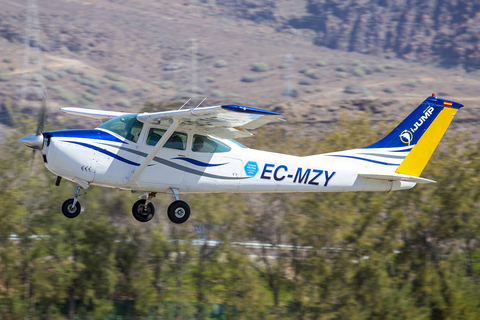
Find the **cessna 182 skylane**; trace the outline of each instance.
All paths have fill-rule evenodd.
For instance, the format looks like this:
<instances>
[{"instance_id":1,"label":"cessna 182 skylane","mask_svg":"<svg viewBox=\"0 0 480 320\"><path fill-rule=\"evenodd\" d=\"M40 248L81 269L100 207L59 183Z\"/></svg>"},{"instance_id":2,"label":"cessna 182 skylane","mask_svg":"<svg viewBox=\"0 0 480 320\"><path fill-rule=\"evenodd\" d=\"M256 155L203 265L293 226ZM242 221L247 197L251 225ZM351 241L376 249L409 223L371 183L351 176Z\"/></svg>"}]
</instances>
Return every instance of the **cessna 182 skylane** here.
<instances>
[{"instance_id":1,"label":"cessna 182 skylane","mask_svg":"<svg viewBox=\"0 0 480 320\"><path fill-rule=\"evenodd\" d=\"M435 181L419 177L456 113L463 105L457 102L439 98L432 95L422 103L388 135L376 143L362 148L302 157L250 149L232 139L251 136L248 130L255 129L278 118L280 114L260 109L238 105L225 105L151 113L131 114L113 111L103 111L69 107L60 109L67 113L102 120L103 124L92 130L66 130L41 132L41 124L36 133L18 140L27 146L41 151L45 166L57 176L57 186L62 177L78 185L74 198L65 201L62 207L63 214L69 218L77 217L81 210L77 197L91 185L143 193L132 209L133 215L138 221L147 222L153 218L155 211L151 200L158 193L168 193L176 197L168 209L168 218L175 223L184 223L190 217L190 209L187 203L178 199L181 193L235 192L240 193L269 192L333 192L356 191L387 191L413 188L418 183L431 183Z\"/></svg>"}]
</instances>

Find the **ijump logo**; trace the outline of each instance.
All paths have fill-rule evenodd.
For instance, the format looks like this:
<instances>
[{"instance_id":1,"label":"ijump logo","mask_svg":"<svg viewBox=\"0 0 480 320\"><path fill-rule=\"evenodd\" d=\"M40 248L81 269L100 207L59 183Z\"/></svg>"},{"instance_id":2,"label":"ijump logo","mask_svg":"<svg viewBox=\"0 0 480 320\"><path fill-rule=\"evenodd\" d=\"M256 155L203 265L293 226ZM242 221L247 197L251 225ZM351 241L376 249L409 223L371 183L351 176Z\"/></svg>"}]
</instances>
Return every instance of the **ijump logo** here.
<instances>
[{"instance_id":1,"label":"ijump logo","mask_svg":"<svg viewBox=\"0 0 480 320\"><path fill-rule=\"evenodd\" d=\"M404 130L399 136L402 142L407 144L410 145L410 144L413 139L413 133L415 133L426 121L433 113L434 109L433 107L429 107L429 108L425 110L423 115L419 118L409 130Z\"/></svg>"}]
</instances>

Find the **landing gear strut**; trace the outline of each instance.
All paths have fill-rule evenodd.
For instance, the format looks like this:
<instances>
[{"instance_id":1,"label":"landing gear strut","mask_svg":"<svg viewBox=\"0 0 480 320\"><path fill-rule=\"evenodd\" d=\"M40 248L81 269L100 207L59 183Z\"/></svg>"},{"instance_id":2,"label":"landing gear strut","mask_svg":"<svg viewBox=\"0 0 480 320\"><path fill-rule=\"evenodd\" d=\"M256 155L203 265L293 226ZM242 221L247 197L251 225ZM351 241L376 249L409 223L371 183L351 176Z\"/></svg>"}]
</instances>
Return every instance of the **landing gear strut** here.
<instances>
[{"instance_id":1,"label":"landing gear strut","mask_svg":"<svg viewBox=\"0 0 480 320\"><path fill-rule=\"evenodd\" d=\"M78 186L75 194L73 198L74 199L69 199L64 202L62 206L62 213L68 218L74 218L78 216L80 214L81 210L81 206L77 199L80 195L80 191L81 187L79 186Z\"/></svg>"}]
</instances>

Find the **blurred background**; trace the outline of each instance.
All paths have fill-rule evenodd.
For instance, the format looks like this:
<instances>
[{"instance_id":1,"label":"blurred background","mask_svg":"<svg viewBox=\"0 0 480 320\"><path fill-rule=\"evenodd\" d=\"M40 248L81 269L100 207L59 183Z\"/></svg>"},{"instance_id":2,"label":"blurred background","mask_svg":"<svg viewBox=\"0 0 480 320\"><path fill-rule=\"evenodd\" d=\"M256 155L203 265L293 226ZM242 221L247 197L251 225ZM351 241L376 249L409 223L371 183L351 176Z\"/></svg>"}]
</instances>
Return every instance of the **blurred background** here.
<instances>
[{"instance_id":1,"label":"blurred background","mask_svg":"<svg viewBox=\"0 0 480 320\"><path fill-rule=\"evenodd\" d=\"M1 0L0 5L0 261L0 319L480 319L480 163L478 90L480 83L480 1L428 0L327 1L319 0L215 0L165 1L159 0ZM56 188L54 176L17 139L34 132L44 90L49 102L46 130L97 127L100 122L62 114L57 108L71 106L132 112L178 109L189 97L191 108L207 96L204 106L233 103L258 107L284 114L285 123L273 123L255 131L255 137L239 140L249 147L301 156L364 146L379 140L432 93L464 104L422 176L439 182L405 191L389 193L288 194L210 194L182 196L193 207L191 219L183 225L171 224L164 213L171 199L167 194L155 197L156 217L143 225L132 218L131 207L139 195L92 187L82 199L82 213L77 219L66 219L61 213L61 204L75 192L75 186L67 182Z\"/></svg>"}]
</instances>

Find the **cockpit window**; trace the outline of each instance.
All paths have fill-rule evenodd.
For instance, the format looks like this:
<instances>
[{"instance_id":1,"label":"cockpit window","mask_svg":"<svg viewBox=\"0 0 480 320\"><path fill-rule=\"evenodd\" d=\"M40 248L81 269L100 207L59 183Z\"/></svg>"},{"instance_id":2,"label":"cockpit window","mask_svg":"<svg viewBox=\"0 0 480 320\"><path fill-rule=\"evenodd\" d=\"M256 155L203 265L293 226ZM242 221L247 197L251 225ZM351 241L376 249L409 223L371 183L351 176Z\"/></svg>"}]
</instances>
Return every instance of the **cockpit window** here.
<instances>
[{"instance_id":1,"label":"cockpit window","mask_svg":"<svg viewBox=\"0 0 480 320\"><path fill-rule=\"evenodd\" d=\"M200 135L194 135L193 138L192 151L194 152L213 153L228 152L232 149L229 146L217 140L213 139L212 138Z\"/></svg>"},{"instance_id":2,"label":"cockpit window","mask_svg":"<svg viewBox=\"0 0 480 320\"><path fill-rule=\"evenodd\" d=\"M173 149L181 150L185 150L187 139L187 134L179 132L174 132L168 140L163 147ZM146 141L147 145L155 146L162 137L165 134L166 130L154 128L151 128Z\"/></svg>"},{"instance_id":3,"label":"cockpit window","mask_svg":"<svg viewBox=\"0 0 480 320\"><path fill-rule=\"evenodd\" d=\"M143 123L137 120L137 114L128 114L128 115L117 117L106 122L99 126L98 128L104 129L115 133L125 138L126 139L136 143L138 140L140 134L143 127Z\"/></svg>"}]
</instances>

